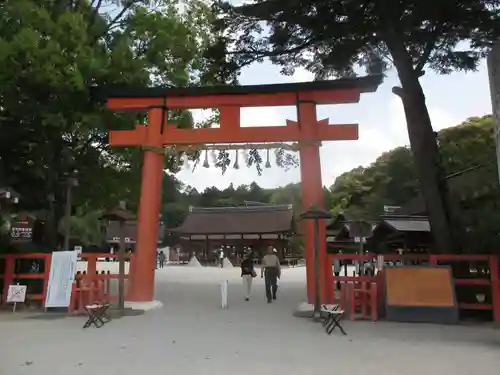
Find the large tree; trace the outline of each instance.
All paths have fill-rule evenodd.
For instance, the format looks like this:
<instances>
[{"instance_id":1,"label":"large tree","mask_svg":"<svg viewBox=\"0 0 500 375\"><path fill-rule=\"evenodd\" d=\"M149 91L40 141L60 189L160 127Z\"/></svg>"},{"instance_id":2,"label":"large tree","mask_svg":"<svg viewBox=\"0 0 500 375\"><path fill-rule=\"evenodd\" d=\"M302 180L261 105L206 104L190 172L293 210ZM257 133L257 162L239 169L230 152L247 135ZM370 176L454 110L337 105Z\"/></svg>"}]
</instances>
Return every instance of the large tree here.
<instances>
[{"instance_id":1,"label":"large tree","mask_svg":"<svg viewBox=\"0 0 500 375\"><path fill-rule=\"evenodd\" d=\"M107 143L107 133L110 128L120 129L127 128L140 119L132 115L117 115L107 110L103 105L92 100L87 87L94 85L118 85L134 87L151 85L186 86L200 83L201 55L206 45L212 42L208 27L211 15L209 8L203 1L193 0L185 2L182 10L174 0L156 0L154 9L147 0L108 1L104 0L13 0L2 3L0 22L0 168L2 172L2 184L12 186L22 194L22 209L46 211L48 242L54 243L59 222L64 212L65 182L70 174L77 169L80 186L75 192L75 203L91 212L96 209L111 207L125 198L132 209L137 201L140 181L140 150L112 150ZM189 112L174 112L171 119L184 126L191 126L193 121ZM167 167L175 171L178 167L174 158L168 158Z\"/></svg>"},{"instance_id":2,"label":"large tree","mask_svg":"<svg viewBox=\"0 0 500 375\"><path fill-rule=\"evenodd\" d=\"M452 220L447 195L439 161L439 152L426 104L424 92L419 79L428 69L444 75L456 70L475 70L489 43L496 39L500 32L498 0L442 0L437 3L413 0L256 0L250 4L235 6L218 0L214 8L220 13L215 27L223 32L209 56L227 81L235 81L235 72L245 65L268 58L274 63L281 65L283 74L293 74L295 67L303 67L315 74L316 79L322 79L332 76L354 76L356 66L366 67L369 73L382 73L392 66L396 69L401 86L393 88L393 92L401 98L404 108L410 141L416 168L429 213L437 251L445 252L453 246Z\"/></svg>"}]
</instances>

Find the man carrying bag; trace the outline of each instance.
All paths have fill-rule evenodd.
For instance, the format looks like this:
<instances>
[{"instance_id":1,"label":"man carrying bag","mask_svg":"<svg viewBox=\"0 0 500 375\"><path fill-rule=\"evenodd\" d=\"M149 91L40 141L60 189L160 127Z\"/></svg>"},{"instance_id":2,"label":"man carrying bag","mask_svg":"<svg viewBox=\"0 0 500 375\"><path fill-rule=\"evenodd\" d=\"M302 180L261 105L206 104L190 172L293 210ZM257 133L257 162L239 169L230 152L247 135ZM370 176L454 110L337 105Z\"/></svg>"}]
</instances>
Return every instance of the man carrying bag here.
<instances>
[{"instance_id":1,"label":"man carrying bag","mask_svg":"<svg viewBox=\"0 0 500 375\"><path fill-rule=\"evenodd\" d=\"M267 302L270 303L277 298L278 279L280 278L281 274L280 261L277 255L273 251L273 247L268 245L267 254L263 258L262 263L261 274L261 278L265 276L265 285Z\"/></svg>"}]
</instances>

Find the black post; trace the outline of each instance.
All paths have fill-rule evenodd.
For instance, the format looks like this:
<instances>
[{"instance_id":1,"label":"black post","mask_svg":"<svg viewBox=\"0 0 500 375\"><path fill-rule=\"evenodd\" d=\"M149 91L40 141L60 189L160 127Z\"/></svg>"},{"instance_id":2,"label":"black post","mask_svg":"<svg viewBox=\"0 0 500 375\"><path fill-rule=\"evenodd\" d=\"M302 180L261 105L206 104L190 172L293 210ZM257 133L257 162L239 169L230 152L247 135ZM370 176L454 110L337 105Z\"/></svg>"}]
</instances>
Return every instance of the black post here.
<instances>
[{"instance_id":1,"label":"black post","mask_svg":"<svg viewBox=\"0 0 500 375\"><path fill-rule=\"evenodd\" d=\"M76 177L78 172L77 170L73 170L67 179L66 184L66 191L65 214L65 220L64 243L64 247L63 245L64 250L69 251L70 233L71 208L72 206L72 189L78 186L78 181Z\"/></svg>"},{"instance_id":2,"label":"black post","mask_svg":"<svg viewBox=\"0 0 500 375\"><path fill-rule=\"evenodd\" d=\"M119 260L119 267L118 290L118 308L122 313L126 305L124 300L125 296L125 241L124 237L125 233L124 228L124 221L120 220L119 224L120 226L120 237Z\"/></svg>"},{"instance_id":3,"label":"black post","mask_svg":"<svg viewBox=\"0 0 500 375\"><path fill-rule=\"evenodd\" d=\"M319 219L329 219L333 216L331 213L320 208L319 208L317 204L312 206L309 210L305 212L300 215L301 219L306 220L314 220L314 237L313 241L314 249L313 247L314 257L313 263L314 273L314 288L315 286L314 302L312 318L315 320L320 320L321 316L321 305L319 285L319 272L320 268L319 259Z\"/></svg>"},{"instance_id":4,"label":"black post","mask_svg":"<svg viewBox=\"0 0 500 375\"><path fill-rule=\"evenodd\" d=\"M364 259L360 259L358 265L359 263L359 275L362 276L364 275ZM360 250L360 255L363 256L364 252L364 237L360 237L360 245L359 252Z\"/></svg>"},{"instance_id":5,"label":"black post","mask_svg":"<svg viewBox=\"0 0 500 375\"><path fill-rule=\"evenodd\" d=\"M314 220L314 269L315 277L314 281L315 285L315 296L314 303L313 318L321 318L321 305L320 301L319 280L319 221L316 217Z\"/></svg>"},{"instance_id":6,"label":"black post","mask_svg":"<svg viewBox=\"0 0 500 375\"><path fill-rule=\"evenodd\" d=\"M70 229L71 212L72 196L72 189L71 178L69 178L66 183L66 191L65 214L65 223L64 240L64 244L63 248L65 251L69 251Z\"/></svg>"}]
</instances>

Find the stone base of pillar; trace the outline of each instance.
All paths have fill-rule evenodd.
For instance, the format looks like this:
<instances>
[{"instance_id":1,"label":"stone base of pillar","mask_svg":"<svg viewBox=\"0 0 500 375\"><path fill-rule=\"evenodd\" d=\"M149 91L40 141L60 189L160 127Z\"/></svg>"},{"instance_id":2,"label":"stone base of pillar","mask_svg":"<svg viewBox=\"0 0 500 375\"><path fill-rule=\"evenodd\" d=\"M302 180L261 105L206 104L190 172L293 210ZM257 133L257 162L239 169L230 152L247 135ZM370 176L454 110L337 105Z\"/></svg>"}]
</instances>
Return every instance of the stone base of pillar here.
<instances>
[{"instance_id":1,"label":"stone base of pillar","mask_svg":"<svg viewBox=\"0 0 500 375\"><path fill-rule=\"evenodd\" d=\"M148 311L161 308L163 307L163 303L161 301L153 300L154 301L143 302L139 302L125 301L125 306L126 308L130 308L135 310L139 310Z\"/></svg>"},{"instance_id":2,"label":"stone base of pillar","mask_svg":"<svg viewBox=\"0 0 500 375\"><path fill-rule=\"evenodd\" d=\"M298 317L300 317L311 318L313 314L314 310L314 304L306 303L308 302L302 302L296 309L293 313L293 316ZM330 309L334 306L331 304L321 304L325 306L326 306L327 309Z\"/></svg>"},{"instance_id":3,"label":"stone base of pillar","mask_svg":"<svg viewBox=\"0 0 500 375\"><path fill-rule=\"evenodd\" d=\"M293 313L293 316L298 317L305 317L309 318L311 317L314 310L314 305L306 302L302 302L296 309Z\"/></svg>"}]
</instances>

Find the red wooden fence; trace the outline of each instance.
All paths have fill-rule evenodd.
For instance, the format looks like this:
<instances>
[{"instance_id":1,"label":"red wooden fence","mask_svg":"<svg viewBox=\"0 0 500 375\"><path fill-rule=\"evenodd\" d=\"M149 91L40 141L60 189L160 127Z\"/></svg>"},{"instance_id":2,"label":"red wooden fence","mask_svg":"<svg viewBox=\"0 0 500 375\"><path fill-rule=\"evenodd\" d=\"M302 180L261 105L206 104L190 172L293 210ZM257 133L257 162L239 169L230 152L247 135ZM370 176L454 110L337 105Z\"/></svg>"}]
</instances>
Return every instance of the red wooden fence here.
<instances>
[{"instance_id":1,"label":"red wooden fence","mask_svg":"<svg viewBox=\"0 0 500 375\"><path fill-rule=\"evenodd\" d=\"M69 308L70 312L81 312L85 304L92 303L97 300L104 302L117 300L118 296L111 293L110 283L112 279L119 279L118 273L105 272L98 273L97 268L98 258L117 259L118 255L105 253L86 253L80 254L79 259L87 261L87 272L77 272L73 286L73 291ZM28 288L26 300L31 300L40 301L43 307L45 302L50 272L50 268L52 253L34 253L32 254L14 254L0 255L0 259L4 264L3 270L0 266L0 279L3 279L2 298L0 303L4 303L8 292L8 286L14 284L17 280L39 279L43 280L43 286L42 293L31 293L30 288ZM17 273L16 263L21 260L26 260L43 261L40 272L36 273ZM133 255L130 259L129 272L133 266ZM130 275L126 274L124 278L128 279Z\"/></svg>"},{"instance_id":2,"label":"red wooden fence","mask_svg":"<svg viewBox=\"0 0 500 375\"><path fill-rule=\"evenodd\" d=\"M469 255L447 254L434 255L420 254L407 254L403 255L393 254L383 254L384 262L401 262L406 263L410 262L425 263L432 265L438 265L443 263L466 262L470 265L474 262L484 262L488 264L489 278L454 278L455 287L467 285L488 287L491 292L491 303L473 303L459 302L459 309L464 310L485 310L493 312L493 318L494 322L500 322L500 292L499 259L498 255ZM340 295L335 302L341 304L345 310L349 310L349 319L370 319L374 321L378 320L379 314L383 310L384 298L383 292L384 288L382 271L373 276L333 276L333 281L341 283ZM376 265L377 254L336 254L330 256L330 260L349 261L354 263L358 261L369 261Z\"/></svg>"}]
</instances>

